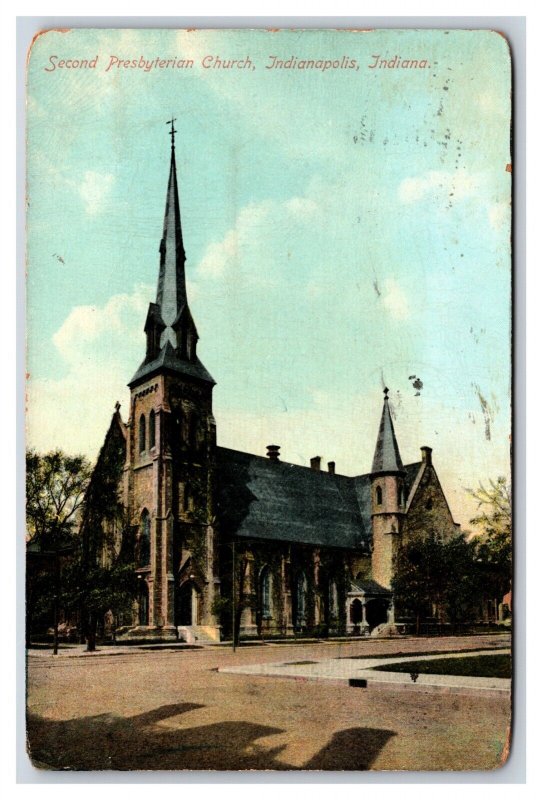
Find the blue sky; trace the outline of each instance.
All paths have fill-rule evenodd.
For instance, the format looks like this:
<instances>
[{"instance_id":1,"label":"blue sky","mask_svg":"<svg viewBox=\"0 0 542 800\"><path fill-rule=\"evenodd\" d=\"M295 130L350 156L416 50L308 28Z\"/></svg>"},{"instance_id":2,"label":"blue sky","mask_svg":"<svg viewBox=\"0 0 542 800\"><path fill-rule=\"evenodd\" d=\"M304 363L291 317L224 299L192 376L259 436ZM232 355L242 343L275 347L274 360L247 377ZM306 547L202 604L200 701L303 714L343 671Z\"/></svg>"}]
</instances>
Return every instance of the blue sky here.
<instances>
[{"instance_id":1,"label":"blue sky","mask_svg":"<svg viewBox=\"0 0 542 800\"><path fill-rule=\"evenodd\" d=\"M338 472L357 474L369 471L381 408L383 382L388 384L404 463L419 460L419 445L432 445L436 465L457 520L466 525L474 509L463 489L509 471L510 397L510 67L507 43L498 33L477 31L279 31L75 31L39 36L31 52L28 76L28 444L43 450L55 447L96 457L117 398L128 409L126 385L145 354L143 328L148 302L154 299L169 160L166 119L177 116L177 157L190 304L200 333L199 355L217 382L213 400L220 444L263 454L271 440L281 445L284 460L305 464L313 454L337 462ZM270 55L285 59L355 59L359 69L317 70L266 70ZM111 57L137 59L193 58L193 70L106 69ZM200 62L206 54L229 59L251 57L255 70L204 70ZM425 69L369 69L376 55L428 61ZM47 69L51 54L61 59L98 57L96 69ZM417 395L411 375L424 382Z\"/></svg>"}]
</instances>

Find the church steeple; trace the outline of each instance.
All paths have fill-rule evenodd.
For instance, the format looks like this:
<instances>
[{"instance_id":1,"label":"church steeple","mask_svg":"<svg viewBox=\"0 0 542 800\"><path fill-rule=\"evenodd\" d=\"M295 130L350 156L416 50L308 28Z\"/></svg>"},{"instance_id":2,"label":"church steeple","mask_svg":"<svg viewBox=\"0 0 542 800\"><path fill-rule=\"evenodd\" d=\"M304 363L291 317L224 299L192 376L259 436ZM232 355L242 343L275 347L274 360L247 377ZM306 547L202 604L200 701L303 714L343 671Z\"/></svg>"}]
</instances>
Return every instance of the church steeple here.
<instances>
[{"instance_id":1,"label":"church steeple","mask_svg":"<svg viewBox=\"0 0 542 800\"><path fill-rule=\"evenodd\" d=\"M166 326L161 338L161 346L168 340L176 347L176 339L172 327L180 312L187 303L185 275L185 265L186 257L183 243L175 157L175 132L174 118L167 123L171 125L170 135L171 139L171 154L162 239L160 243L160 265L157 290L156 305L159 307L162 319Z\"/></svg>"},{"instance_id":2,"label":"church steeple","mask_svg":"<svg viewBox=\"0 0 542 800\"><path fill-rule=\"evenodd\" d=\"M403 472L404 470L395 434L389 406L389 397L388 399L389 388L384 388L384 402L380 424L372 466L372 474L395 472Z\"/></svg>"},{"instance_id":3,"label":"church steeple","mask_svg":"<svg viewBox=\"0 0 542 800\"><path fill-rule=\"evenodd\" d=\"M199 379L211 383L215 382L200 361L196 353L198 334L188 304L186 288L185 267L186 257L182 235L180 207L176 170L174 117L166 124L170 125L171 146L170 165L162 236L159 249L160 257L156 302L150 303L144 329L147 336L146 358L128 385L133 386L157 372L164 369Z\"/></svg>"}]
</instances>

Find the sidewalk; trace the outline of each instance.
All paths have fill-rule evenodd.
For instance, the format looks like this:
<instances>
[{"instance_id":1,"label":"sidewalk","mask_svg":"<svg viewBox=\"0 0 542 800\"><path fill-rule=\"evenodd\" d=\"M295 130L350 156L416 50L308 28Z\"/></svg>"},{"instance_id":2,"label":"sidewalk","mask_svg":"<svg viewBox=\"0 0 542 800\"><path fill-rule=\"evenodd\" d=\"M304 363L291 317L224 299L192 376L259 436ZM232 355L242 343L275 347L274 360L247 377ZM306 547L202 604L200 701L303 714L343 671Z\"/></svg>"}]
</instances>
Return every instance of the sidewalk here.
<instances>
[{"instance_id":1,"label":"sidewalk","mask_svg":"<svg viewBox=\"0 0 542 800\"><path fill-rule=\"evenodd\" d=\"M426 661L442 659L442 655L413 656L382 658L374 657L365 659L353 658L329 659L317 661L281 662L266 664L220 667L219 672L224 673L283 678L302 680L331 681L361 688L428 691L443 693L481 693L500 694L510 692L511 679L466 676L429 674L420 674L414 683L408 673L374 671L375 666L405 663L412 661ZM498 648L489 650L477 650L446 654L447 658L501 654L510 654L510 648Z\"/></svg>"}]
</instances>

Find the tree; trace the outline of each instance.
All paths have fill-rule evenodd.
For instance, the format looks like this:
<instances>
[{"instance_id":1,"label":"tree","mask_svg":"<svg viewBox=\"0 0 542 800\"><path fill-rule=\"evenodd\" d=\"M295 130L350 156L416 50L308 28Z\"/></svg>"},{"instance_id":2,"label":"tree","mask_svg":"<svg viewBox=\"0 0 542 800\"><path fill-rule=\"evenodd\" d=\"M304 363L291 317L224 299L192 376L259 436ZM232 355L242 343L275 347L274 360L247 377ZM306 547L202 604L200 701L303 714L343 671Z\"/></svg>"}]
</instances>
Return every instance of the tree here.
<instances>
[{"instance_id":1,"label":"tree","mask_svg":"<svg viewBox=\"0 0 542 800\"><path fill-rule=\"evenodd\" d=\"M53 549L60 543L73 534L73 528L77 514L82 505L91 470L89 461L83 456L69 456L59 450L42 455L30 449L26 455L26 508L27 532L29 540L37 543L44 549Z\"/></svg>"},{"instance_id":2,"label":"tree","mask_svg":"<svg viewBox=\"0 0 542 800\"><path fill-rule=\"evenodd\" d=\"M395 600L399 608L415 617L416 623L416 633L419 634L423 616L433 616L433 606L439 620L455 624L473 621L476 615L482 589L482 578L477 561L477 547L460 535L441 543L430 536L426 539L409 542L401 548L398 559L393 584Z\"/></svg>"},{"instance_id":3,"label":"tree","mask_svg":"<svg viewBox=\"0 0 542 800\"><path fill-rule=\"evenodd\" d=\"M54 653L58 648L58 610L62 571L61 559L74 552L76 545L74 529L90 475L90 464L84 456L69 456L58 449L43 455L28 449L26 456L26 519L28 552L26 578L26 638L29 645L32 627L36 619L45 619L52 607L54 620Z\"/></svg>"},{"instance_id":4,"label":"tree","mask_svg":"<svg viewBox=\"0 0 542 800\"><path fill-rule=\"evenodd\" d=\"M399 551L392 586L396 605L405 613L413 615L416 621L416 633L419 634L422 618L431 615L431 607L434 602L438 602L444 591L445 581L444 556L442 546L432 539L428 538L424 540L416 540L405 544Z\"/></svg>"},{"instance_id":5,"label":"tree","mask_svg":"<svg viewBox=\"0 0 542 800\"><path fill-rule=\"evenodd\" d=\"M495 480L490 480L488 487L480 484L478 489L468 491L478 502L478 514L470 521L480 532L475 538L478 559L483 572L486 592L497 604L511 587L512 567L512 521L511 488L504 476L500 476Z\"/></svg>"}]
</instances>

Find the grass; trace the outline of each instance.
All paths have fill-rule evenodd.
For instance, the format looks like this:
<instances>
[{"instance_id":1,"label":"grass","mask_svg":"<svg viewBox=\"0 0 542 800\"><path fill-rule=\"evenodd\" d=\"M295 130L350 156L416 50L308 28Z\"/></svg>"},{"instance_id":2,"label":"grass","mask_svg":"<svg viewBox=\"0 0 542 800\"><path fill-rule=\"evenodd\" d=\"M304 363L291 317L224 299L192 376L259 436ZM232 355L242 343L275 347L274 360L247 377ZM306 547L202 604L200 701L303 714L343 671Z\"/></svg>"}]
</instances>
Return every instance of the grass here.
<instances>
[{"instance_id":1,"label":"grass","mask_svg":"<svg viewBox=\"0 0 542 800\"><path fill-rule=\"evenodd\" d=\"M420 656L439 655L447 656L455 654L457 652L462 652L467 656L469 651L467 650L462 651L450 650L429 650L417 652L400 651L368 656L367 654L346 656L337 656L335 660L365 660L369 658L387 659L388 658L392 659L402 657L411 657L416 658ZM473 647L470 649L475 650L480 649L480 647ZM491 649L489 646L483 649Z\"/></svg>"},{"instance_id":2,"label":"grass","mask_svg":"<svg viewBox=\"0 0 542 800\"><path fill-rule=\"evenodd\" d=\"M458 658L446 658L423 661L412 661L372 667L374 670L411 673L468 676L478 677L511 678L511 656L507 654L494 654L478 656L469 656Z\"/></svg>"}]
</instances>

